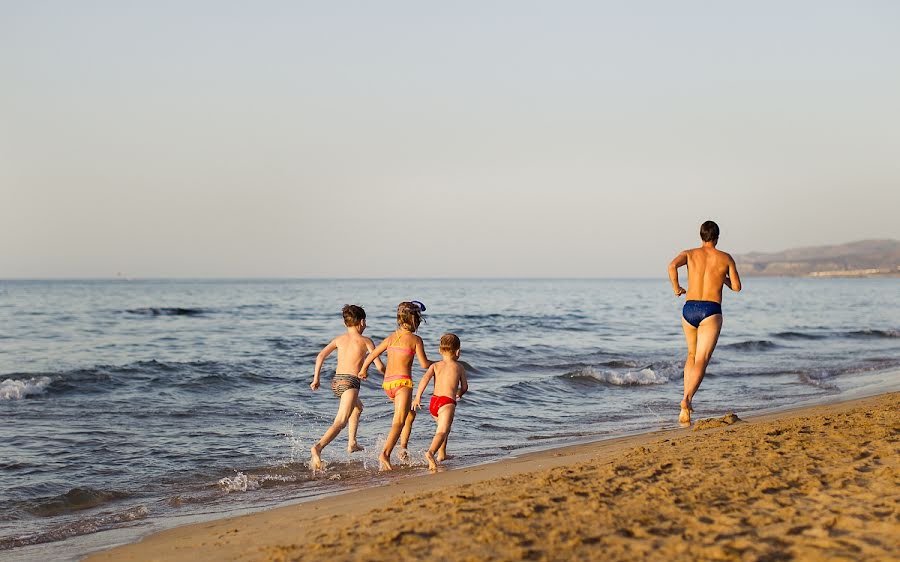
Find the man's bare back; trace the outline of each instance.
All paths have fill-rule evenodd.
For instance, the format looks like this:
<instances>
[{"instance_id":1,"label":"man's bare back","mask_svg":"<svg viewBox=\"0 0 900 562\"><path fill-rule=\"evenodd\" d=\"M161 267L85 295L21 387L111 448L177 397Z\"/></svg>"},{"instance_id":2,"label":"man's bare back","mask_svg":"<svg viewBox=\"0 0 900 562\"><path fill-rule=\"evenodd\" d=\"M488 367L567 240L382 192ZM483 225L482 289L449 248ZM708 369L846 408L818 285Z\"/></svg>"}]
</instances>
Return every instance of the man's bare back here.
<instances>
[{"instance_id":1,"label":"man's bare back","mask_svg":"<svg viewBox=\"0 0 900 562\"><path fill-rule=\"evenodd\" d=\"M725 285L731 286L731 279L738 277L734 259L728 254L713 247L705 246L684 251L686 261L688 277L687 300L697 300L717 302L721 304L723 287Z\"/></svg>"}]
</instances>

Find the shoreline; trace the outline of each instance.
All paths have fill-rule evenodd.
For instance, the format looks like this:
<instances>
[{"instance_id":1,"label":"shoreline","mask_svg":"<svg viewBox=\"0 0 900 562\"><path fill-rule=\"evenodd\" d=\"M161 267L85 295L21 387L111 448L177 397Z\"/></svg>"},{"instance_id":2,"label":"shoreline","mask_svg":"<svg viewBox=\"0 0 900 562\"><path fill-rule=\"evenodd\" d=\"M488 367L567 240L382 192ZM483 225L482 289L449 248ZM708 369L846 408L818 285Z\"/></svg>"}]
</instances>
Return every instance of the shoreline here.
<instances>
[{"instance_id":1,"label":"shoreline","mask_svg":"<svg viewBox=\"0 0 900 562\"><path fill-rule=\"evenodd\" d=\"M91 554L85 560L287 560L313 558L373 559L379 557L372 537L359 538L357 545L340 533L329 533L328 524L339 529L365 529L366 521L388 520L385 524L399 532L399 542L404 543L408 534L419 547L430 548L429 537L416 537L415 527L407 524L408 520L422 521L428 514L428 502L448 503L455 522L449 530L453 534L466 526L467 515L475 507L465 505L482 483L490 481L497 490L491 500L501 506L510 505L502 496L514 496L521 483L544 478L548 487L554 487L560 477L551 478L545 475L552 473L592 470L599 464L606 467L636 455L646 457L648 449L658 449L667 443L676 450L684 448L690 442L727 431L741 433L806 417L820 420L835 415L860 415L859 410L888 408L888 424L897 429L899 392L798 407L746 418L746 423L709 430L669 429L542 450L494 462L428 474L409 476L381 486L365 488L258 512L177 527L148 535L138 542ZM553 501L560 501L562 506L580 497L578 486L570 487L556 496L533 494L529 500L543 506L521 520L541 519L544 513L553 513ZM514 519L489 517L477 528L485 529L495 525L508 525L518 520ZM612 541L624 544L634 541L635 530L625 530ZM303 544L311 535L319 535L333 548L321 551L319 543ZM385 513L402 513L408 510L419 516L409 518L396 516L393 527ZM643 487L647 478L625 478L629 486ZM403 557L404 548L383 551L385 557ZM576 548L599 548L603 540L585 544L579 543ZM361 558L350 551L357 546L364 547L368 553ZM517 558L530 552L527 548L516 555L512 551L504 554ZM895 460L885 468L891 476L897 464ZM746 446L748 439L738 437L736 447ZM814 479L809 475L796 477L797 482ZM889 482L892 493L897 494L897 482ZM693 474L688 467L682 476L688 479ZM659 541L651 537L644 537L648 545ZM890 532L900 531L895 519ZM510 480L522 480L508 490ZM512 504L518 505L522 498L513 498ZM359 520L360 527L353 526L351 520ZM671 506L671 497L661 505ZM828 438L839 435L825 431ZM692 448L686 456L697 453ZM876 456L883 463L884 455Z\"/></svg>"}]
</instances>

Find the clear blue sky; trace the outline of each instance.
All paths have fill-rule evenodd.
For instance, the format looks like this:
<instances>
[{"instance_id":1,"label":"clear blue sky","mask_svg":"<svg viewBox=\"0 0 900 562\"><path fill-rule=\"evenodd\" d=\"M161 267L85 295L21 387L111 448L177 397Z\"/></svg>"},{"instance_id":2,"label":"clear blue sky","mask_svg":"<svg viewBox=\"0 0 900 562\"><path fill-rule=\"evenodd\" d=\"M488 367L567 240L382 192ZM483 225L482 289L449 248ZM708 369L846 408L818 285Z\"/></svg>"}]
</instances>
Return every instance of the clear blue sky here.
<instances>
[{"instance_id":1,"label":"clear blue sky","mask_svg":"<svg viewBox=\"0 0 900 562\"><path fill-rule=\"evenodd\" d=\"M722 226L721 248L734 253L900 236L900 4L893 2L326 2L237 2L7 1L0 4L0 277L211 276L381 277L438 276L663 276L673 254L696 243L699 224L710 217Z\"/></svg>"}]
</instances>

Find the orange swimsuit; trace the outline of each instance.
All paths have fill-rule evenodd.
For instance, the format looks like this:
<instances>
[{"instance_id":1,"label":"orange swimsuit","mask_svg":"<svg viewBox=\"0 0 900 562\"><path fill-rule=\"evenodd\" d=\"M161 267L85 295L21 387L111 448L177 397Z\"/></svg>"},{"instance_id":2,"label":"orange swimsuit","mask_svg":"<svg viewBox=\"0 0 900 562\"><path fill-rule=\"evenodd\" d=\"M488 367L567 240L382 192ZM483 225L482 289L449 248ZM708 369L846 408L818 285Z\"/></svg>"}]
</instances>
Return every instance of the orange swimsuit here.
<instances>
[{"instance_id":1,"label":"orange swimsuit","mask_svg":"<svg viewBox=\"0 0 900 562\"><path fill-rule=\"evenodd\" d=\"M383 382L382 387L389 399L394 400L397 393L400 388L413 388L413 382L410 374L406 374L390 375L386 374ZM410 354L408 355L415 355L415 349L411 349L406 347L390 345L387 349ZM403 334L399 334L393 343L397 343Z\"/></svg>"}]
</instances>

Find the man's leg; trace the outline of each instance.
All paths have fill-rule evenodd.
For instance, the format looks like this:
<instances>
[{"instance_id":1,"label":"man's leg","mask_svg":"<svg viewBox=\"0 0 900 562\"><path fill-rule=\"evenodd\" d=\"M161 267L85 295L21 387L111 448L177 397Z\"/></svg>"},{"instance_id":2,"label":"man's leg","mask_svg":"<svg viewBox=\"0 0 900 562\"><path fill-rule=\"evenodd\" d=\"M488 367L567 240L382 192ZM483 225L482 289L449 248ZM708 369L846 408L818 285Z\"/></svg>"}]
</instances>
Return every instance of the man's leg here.
<instances>
[{"instance_id":1,"label":"man's leg","mask_svg":"<svg viewBox=\"0 0 900 562\"><path fill-rule=\"evenodd\" d=\"M690 410L693 397L697 391L705 375L707 367L717 343L723 322L723 315L715 314L704 319L697 328L696 349L693 364L689 375L685 379L685 399Z\"/></svg>"},{"instance_id":2,"label":"man's leg","mask_svg":"<svg viewBox=\"0 0 900 562\"><path fill-rule=\"evenodd\" d=\"M683 372L684 390L684 394L680 406L681 410L679 418L679 422L683 424L690 424L690 400L688 392L689 382L692 376L695 361L697 342L697 329L682 317L682 324L688 351Z\"/></svg>"}]
</instances>

